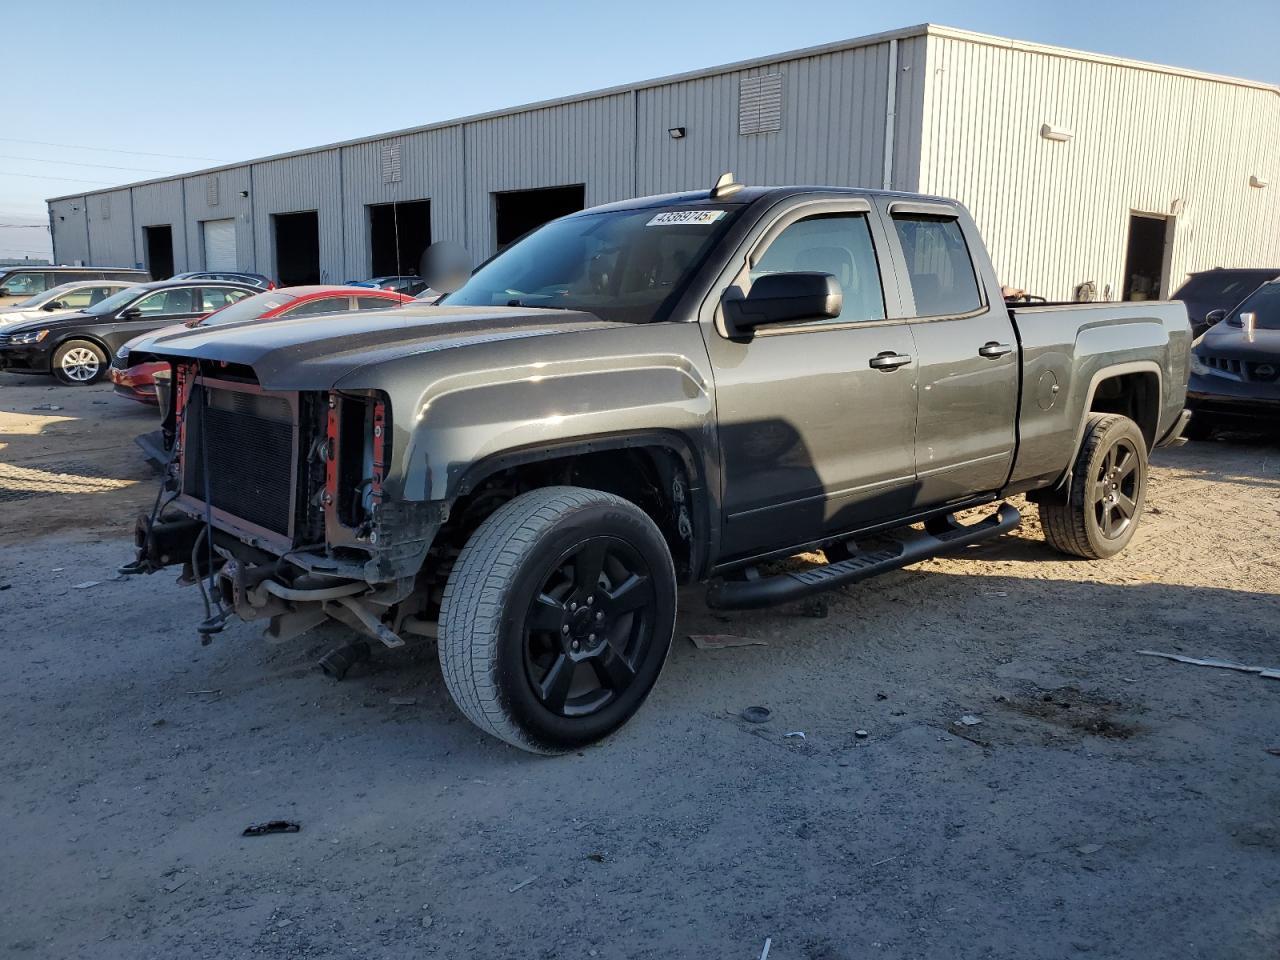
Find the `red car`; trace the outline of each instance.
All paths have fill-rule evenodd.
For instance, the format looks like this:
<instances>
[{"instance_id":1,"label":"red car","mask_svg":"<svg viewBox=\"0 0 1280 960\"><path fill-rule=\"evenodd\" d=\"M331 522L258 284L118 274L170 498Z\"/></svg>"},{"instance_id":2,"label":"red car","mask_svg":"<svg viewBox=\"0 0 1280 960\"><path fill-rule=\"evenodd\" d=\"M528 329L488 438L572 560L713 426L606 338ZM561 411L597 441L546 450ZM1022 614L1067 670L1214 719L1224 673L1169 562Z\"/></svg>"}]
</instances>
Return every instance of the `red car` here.
<instances>
[{"instance_id":1,"label":"red car","mask_svg":"<svg viewBox=\"0 0 1280 960\"><path fill-rule=\"evenodd\" d=\"M187 324L192 327L207 327L246 321L291 318L319 314L387 308L414 301L412 297L394 291L363 287L327 285L311 285L280 288L253 295ZM128 359L133 340L121 347L112 361L110 375L116 394L144 403L154 405L158 404L155 375L169 366L164 363L146 363L130 366Z\"/></svg>"}]
</instances>

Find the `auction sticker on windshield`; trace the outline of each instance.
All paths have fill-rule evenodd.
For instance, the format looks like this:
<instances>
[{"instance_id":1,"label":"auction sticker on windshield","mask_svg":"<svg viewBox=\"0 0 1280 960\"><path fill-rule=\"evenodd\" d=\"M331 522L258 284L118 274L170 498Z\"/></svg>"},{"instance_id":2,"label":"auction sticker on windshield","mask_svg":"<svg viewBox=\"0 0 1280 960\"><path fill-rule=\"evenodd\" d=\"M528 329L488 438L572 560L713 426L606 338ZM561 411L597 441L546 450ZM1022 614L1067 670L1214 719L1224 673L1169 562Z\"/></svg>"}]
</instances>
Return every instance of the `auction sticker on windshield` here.
<instances>
[{"instance_id":1,"label":"auction sticker on windshield","mask_svg":"<svg viewBox=\"0 0 1280 960\"><path fill-rule=\"evenodd\" d=\"M646 226L673 225L702 225L711 224L722 218L725 214L725 210L680 210L678 211L668 211L657 214L647 222Z\"/></svg>"}]
</instances>

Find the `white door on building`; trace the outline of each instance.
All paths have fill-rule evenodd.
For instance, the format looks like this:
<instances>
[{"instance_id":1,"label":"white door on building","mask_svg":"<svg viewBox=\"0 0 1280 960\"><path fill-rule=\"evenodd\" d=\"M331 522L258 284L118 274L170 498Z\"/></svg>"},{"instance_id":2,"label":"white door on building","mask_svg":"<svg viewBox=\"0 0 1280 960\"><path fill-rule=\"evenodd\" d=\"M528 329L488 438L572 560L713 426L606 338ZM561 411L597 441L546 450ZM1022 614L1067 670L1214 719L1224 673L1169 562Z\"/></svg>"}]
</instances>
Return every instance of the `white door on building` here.
<instances>
[{"instance_id":1,"label":"white door on building","mask_svg":"<svg viewBox=\"0 0 1280 960\"><path fill-rule=\"evenodd\" d=\"M235 219L208 220L202 223L204 248L205 270L210 271L216 270L233 271L237 269Z\"/></svg>"}]
</instances>

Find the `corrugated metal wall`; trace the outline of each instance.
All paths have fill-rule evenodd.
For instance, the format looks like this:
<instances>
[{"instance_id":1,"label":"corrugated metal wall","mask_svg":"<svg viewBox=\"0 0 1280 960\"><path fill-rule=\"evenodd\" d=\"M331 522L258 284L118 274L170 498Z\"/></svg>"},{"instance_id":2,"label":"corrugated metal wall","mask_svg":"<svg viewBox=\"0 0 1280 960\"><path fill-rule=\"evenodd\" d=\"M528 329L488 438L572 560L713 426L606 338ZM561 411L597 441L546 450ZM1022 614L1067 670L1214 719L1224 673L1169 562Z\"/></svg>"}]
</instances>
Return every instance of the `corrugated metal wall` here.
<instances>
[{"instance_id":1,"label":"corrugated metal wall","mask_svg":"<svg viewBox=\"0 0 1280 960\"><path fill-rule=\"evenodd\" d=\"M145 262L147 250L144 227L170 225L172 229L174 271L178 273L193 269L188 254L183 182L180 178L141 185L132 188L134 240L138 260ZM99 262L95 251L95 262Z\"/></svg>"},{"instance_id":2,"label":"corrugated metal wall","mask_svg":"<svg viewBox=\"0 0 1280 960\"><path fill-rule=\"evenodd\" d=\"M1261 189L1248 186L1251 173L1280 179L1280 98L1275 91L1029 49L934 35L928 40L928 76L921 154L921 190L957 198L969 207L982 230L1002 281L1051 298L1069 298L1075 285L1092 279L1101 299L1109 285L1113 299L1121 295L1130 211L1176 215L1169 283L1175 289L1188 271L1214 267L1280 264L1280 183ZM1038 133L1044 123L1069 128L1075 136L1068 142L1047 141Z\"/></svg>"},{"instance_id":3,"label":"corrugated metal wall","mask_svg":"<svg viewBox=\"0 0 1280 960\"><path fill-rule=\"evenodd\" d=\"M319 220L320 278L323 283L339 283L351 278L344 276L344 237L342 213L342 167L338 148L252 165L252 211L258 270L272 277L277 275L272 214L317 211Z\"/></svg>"},{"instance_id":4,"label":"corrugated metal wall","mask_svg":"<svg viewBox=\"0 0 1280 960\"><path fill-rule=\"evenodd\" d=\"M133 267L142 257L134 252L134 228L131 190L126 188L88 196L86 200L88 223L89 242L93 264L126 267Z\"/></svg>"},{"instance_id":5,"label":"corrugated metal wall","mask_svg":"<svg viewBox=\"0 0 1280 960\"><path fill-rule=\"evenodd\" d=\"M455 126L354 145L342 148L343 213L345 241L344 280L369 276L371 266L369 205L430 199L432 239L465 242L465 197L461 186L464 176L461 127ZM399 182L384 182L382 149L385 142L399 145Z\"/></svg>"},{"instance_id":6,"label":"corrugated metal wall","mask_svg":"<svg viewBox=\"0 0 1280 960\"><path fill-rule=\"evenodd\" d=\"M218 171L214 173L185 178L184 183L186 207L186 240L191 270L207 269L203 244L203 221L235 219L237 268L254 272L256 261L254 247L252 208L250 193L251 179L248 165Z\"/></svg>"},{"instance_id":7,"label":"corrugated metal wall","mask_svg":"<svg viewBox=\"0 0 1280 960\"><path fill-rule=\"evenodd\" d=\"M883 167L889 45L888 41L854 49L754 66L750 68L643 89L637 92L636 195L709 187L720 173L731 170L741 182L764 185L798 183L880 187ZM781 128L777 133L739 134L739 89L743 78L781 74L782 92ZM686 136L672 140L668 128L685 127Z\"/></svg>"},{"instance_id":8,"label":"corrugated metal wall","mask_svg":"<svg viewBox=\"0 0 1280 960\"><path fill-rule=\"evenodd\" d=\"M585 201L588 206L632 196L635 182L635 127L634 94L630 92L467 123L463 129L465 162L466 218L466 246L476 257L486 257L495 249L495 192L577 184L585 184Z\"/></svg>"},{"instance_id":9,"label":"corrugated metal wall","mask_svg":"<svg viewBox=\"0 0 1280 960\"><path fill-rule=\"evenodd\" d=\"M89 241L85 213L86 197L81 196L64 198L49 202L50 221L55 263L67 265L96 263L90 258Z\"/></svg>"},{"instance_id":10,"label":"corrugated metal wall","mask_svg":"<svg viewBox=\"0 0 1280 960\"><path fill-rule=\"evenodd\" d=\"M133 188L128 240L113 191L109 224L92 210L96 194L51 203L57 258L115 264L144 259L143 225L174 224L176 270L203 268L201 220L236 216L239 265L276 276L272 214L316 210L319 216L322 277L331 282L366 276L370 267L368 204L430 198L433 238L461 240L479 261L494 251L494 192L584 183L588 205L644 194L706 187L725 169L756 185L800 182L883 186L891 38L886 36L706 74L270 160ZM1174 286L1189 269L1280 262L1280 98L1275 91L940 28L898 37L891 187L954 196L969 205L986 237L1003 281L1060 299L1085 280L1120 295L1129 212L1176 214L1170 278ZM780 104L769 106L769 133L740 133L739 94L743 79L780 76ZM399 144L399 181L384 181L382 147ZM1043 122L1071 128L1073 140L1055 144L1038 136ZM208 175L219 179L219 204L207 204ZM1248 187L1251 173L1277 181L1265 189ZM685 127L682 140L667 135L671 127Z\"/></svg>"}]
</instances>

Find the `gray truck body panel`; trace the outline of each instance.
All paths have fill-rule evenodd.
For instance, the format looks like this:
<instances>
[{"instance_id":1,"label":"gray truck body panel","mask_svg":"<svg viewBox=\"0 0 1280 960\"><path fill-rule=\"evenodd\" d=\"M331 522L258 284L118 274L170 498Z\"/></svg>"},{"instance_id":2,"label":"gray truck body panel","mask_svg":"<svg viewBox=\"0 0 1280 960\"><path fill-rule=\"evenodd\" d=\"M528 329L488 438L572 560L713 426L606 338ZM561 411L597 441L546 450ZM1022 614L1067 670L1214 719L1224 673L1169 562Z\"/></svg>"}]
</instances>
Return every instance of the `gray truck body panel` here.
<instances>
[{"instance_id":1,"label":"gray truck body panel","mask_svg":"<svg viewBox=\"0 0 1280 960\"><path fill-rule=\"evenodd\" d=\"M1185 308L1181 303L1108 303L1008 310L976 227L962 205L936 198L831 188L744 190L742 215L689 285L669 319L649 324L606 322L586 313L532 309L411 306L378 312L219 327L165 336L134 348L133 354L248 365L266 391L377 391L390 401L391 461L385 485L388 500L449 505L504 456L553 457L630 438L677 451L700 498L705 565L694 576L953 506L1059 483L1070 469L1093 394L1107 377L1138 373L1158 378L1159 409L1151 443L1173 428L1183 409L1190 337ZM787 225L808 216L865 216L877 251L884 319L761 328L744 337L728 320L723 301L748 294L751 263ZM959 316L919 317L892 217L905 213L958 220L983 294L980 308ZM704 193L617 203L606 210L675 205L686 210L708 200ZM887 353L908 359L891 370L871 362Z\"/></svg>"}]
</instances>

